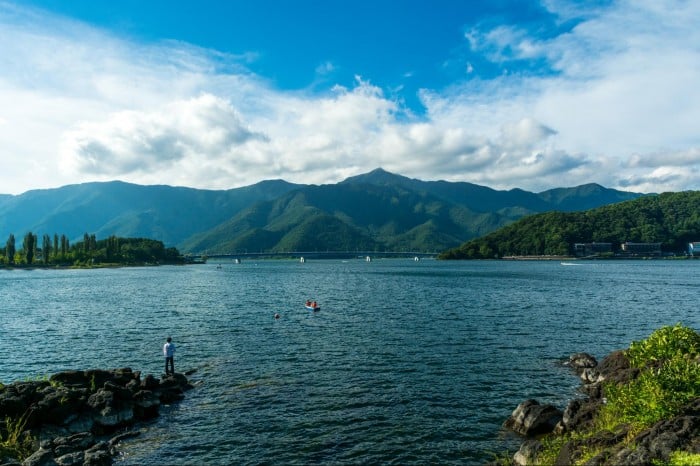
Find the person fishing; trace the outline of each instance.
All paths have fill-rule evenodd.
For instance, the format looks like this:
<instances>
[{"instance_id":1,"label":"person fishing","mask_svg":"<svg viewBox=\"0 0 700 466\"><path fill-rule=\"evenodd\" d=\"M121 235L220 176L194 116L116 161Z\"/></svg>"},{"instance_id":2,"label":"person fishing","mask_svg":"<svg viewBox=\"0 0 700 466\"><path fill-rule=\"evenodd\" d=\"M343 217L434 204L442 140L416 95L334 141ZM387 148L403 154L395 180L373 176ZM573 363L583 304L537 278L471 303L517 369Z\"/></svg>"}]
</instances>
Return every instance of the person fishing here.
<instances>
[{"instance_id":1,"label":"person fishing","mask_svg":"<svg viewBox=\"0 0 700 466\"><path fill-rule=\"evenodd\" d=\"M171 374L175 374L174 367L174 359L175 345L172 341L172 337L167 337L166 342L163 347L163 353L165 357L165 374L167 375Z\"/></svg>"}]
</instances>

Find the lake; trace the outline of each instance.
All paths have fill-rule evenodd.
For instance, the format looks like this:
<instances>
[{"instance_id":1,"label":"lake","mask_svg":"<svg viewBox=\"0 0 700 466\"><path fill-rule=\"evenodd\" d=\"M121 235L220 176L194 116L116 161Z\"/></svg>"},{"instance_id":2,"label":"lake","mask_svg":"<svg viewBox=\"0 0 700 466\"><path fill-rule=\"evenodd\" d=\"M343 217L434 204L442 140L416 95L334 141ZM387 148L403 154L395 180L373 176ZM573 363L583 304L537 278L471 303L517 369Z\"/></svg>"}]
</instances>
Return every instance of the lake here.
<instances>
[{"instance_id":1,"label":"lake","mask_svg":"<svg viewBox=\"0 0 700 466\"><path fill-rule=\"evenodd\" d=\"M209 263L205 265L73 270L0 270L1 322L0 331L0 379L3 383L40 377L68 369L128 367L158 376L163 372L162 346L167 335L176 343L175 370L197 370L190 378L196 385L181 403L161 408L161 417L145 426L141 436L122 444L118 465L378 463L413 464L482 464L501 452L518 447L519 438L500 429L503 421L522 400L533 398L564 408L568 400L577 396L578 381L562 363L572 352L587 351L598 358L648 336L654 329L679 322L700 329L700 315L697 311L700 261L603 261L597 262L509 261L448 262L429 260L388 259L369 262L357 259L305 261L277 260ZM313 313L303 308L307 299L317 300L322 310Z\"/></svg>"}]
</instances>

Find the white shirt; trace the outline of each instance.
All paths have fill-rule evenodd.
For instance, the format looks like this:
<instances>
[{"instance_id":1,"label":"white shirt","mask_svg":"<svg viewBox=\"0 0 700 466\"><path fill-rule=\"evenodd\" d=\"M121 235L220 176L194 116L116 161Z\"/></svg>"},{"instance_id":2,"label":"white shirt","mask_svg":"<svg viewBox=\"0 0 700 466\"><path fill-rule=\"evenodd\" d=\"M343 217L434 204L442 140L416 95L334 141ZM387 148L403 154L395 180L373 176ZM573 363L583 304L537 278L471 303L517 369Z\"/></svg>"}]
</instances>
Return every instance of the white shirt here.
<instances>
[{"instance_id":1,"label":"white shirt","mask_svg":"<svg viewBox=\"0 0 700 466\"><path fill-rule=\"evenodd\" d=\"M173 357L175 350L175 344L170 342L165 344L163 347L163 352L165 357Z\"/></svg>"}]
</instances>

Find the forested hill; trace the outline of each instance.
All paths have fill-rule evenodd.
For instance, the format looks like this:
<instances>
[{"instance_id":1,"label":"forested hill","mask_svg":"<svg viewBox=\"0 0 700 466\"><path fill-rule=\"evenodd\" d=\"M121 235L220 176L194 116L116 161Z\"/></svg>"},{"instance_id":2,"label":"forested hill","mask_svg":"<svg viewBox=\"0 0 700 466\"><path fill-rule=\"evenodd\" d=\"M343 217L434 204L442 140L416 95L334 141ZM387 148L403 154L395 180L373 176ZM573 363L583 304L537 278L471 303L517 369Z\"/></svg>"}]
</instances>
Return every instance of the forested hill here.
<instances>
[{"instance_id":1,"label":"forested hill","mask_svg":"<svg viewBox=\"0 0 700 466\"><path fill-rule=\"evenodd\" d=\"M660 242L663 252L683 252L690 241L700 241L700 191L688 191L647 196L633 200L605 206L581 212L549 212L526 217L484 236L447 251L440 256L444 259L472 259L527 255L570 255L573 251L573 244L592 242L612 243L614 248L625 242Z\"/></svg>"}]
</instances>

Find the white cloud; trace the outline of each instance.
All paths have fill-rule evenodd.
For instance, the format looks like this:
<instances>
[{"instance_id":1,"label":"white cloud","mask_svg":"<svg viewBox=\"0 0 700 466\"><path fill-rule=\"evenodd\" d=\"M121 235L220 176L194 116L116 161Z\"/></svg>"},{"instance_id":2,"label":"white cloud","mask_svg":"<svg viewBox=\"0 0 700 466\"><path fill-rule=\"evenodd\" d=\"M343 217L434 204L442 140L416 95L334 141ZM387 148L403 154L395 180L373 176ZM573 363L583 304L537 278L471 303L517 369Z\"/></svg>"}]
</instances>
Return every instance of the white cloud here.
<instances>
[{"instance_id":1,"label":"white cloud","mask_svg":"<svg viewBox=\"0 0 700 466\"><path fill-rule=\"evenodd\" d=\"M592 182L639 191L697 189L700 169L700 136L696 129L700 116L700 51L695 44L700 43L700 6L696 2L620 1L593 11L581 11L577 2L549 0L545 5L565 23L575 18L578 24L567 33L543 39L516 25L501 24L491 28L472 27L465 37L473 52L502 65L513 61L546 60L554 72L546 76L513 73L495 78L480 78L473 61L464 61L467 80L444 89L424 89L419 96L426 107L425 115L416 117L364 77L351 88L336 87L323 93L278 91L244 68L256 55L235 57L177 42L137 44L76 22L0 2L0 145L5 153L0 192L13 192L97 179L121 179L144 184L163 183L206 188L228 188L279 177L297 182L330 183L379 166L408 176L476 182L500 189L521 188L535 190ZM317 76L331 77L336 67L329 61L315 69Z\"/></svg>"}]
</instances>

